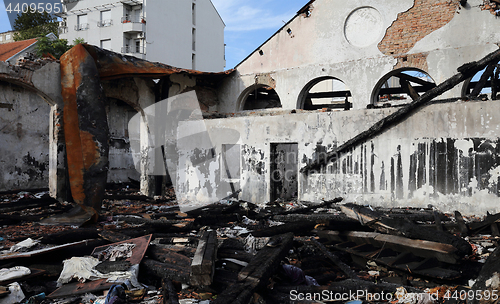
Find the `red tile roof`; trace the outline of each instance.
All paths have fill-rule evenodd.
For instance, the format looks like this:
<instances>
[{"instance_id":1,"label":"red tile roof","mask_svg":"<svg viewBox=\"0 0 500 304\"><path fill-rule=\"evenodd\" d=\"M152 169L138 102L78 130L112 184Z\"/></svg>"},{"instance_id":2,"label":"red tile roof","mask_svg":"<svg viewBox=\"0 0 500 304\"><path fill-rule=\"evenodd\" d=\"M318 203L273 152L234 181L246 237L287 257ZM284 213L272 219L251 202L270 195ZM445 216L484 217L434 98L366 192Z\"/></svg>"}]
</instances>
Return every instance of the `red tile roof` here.
<instances>
[{"instance_id":1,"label":"red tile roof","mask_svg":"<svg viewBox=\"0 0 500 304\"><path fill-rule=\"evenodd\" d=\"M34 39L31 39L20 41L2 44L0 44L0 61L5 61L23 50L31 45L37 41L37 38L32 38Z\"/></svg>"}]
</instances>

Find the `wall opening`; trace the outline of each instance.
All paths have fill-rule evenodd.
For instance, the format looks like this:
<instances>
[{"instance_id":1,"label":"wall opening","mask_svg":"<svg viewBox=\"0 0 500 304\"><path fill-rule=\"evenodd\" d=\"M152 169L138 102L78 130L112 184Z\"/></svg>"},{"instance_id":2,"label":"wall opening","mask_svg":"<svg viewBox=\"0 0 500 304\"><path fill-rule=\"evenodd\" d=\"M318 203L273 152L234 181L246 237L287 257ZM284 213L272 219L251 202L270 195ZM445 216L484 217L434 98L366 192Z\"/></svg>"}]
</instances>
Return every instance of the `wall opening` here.
<instances>
[{"instance_id":1,"label":"wall opening","mask_svg":"<svg viewBox=\"0 0 500 304\"><path fill-rule=\"evenodd\" d=\"M309 110L314 110L326 108L331 109L336 109L349 110L352 106L352 96L350 91L343 81L333 77L328 76L315 79L308 83L303 89L299 95L299 99L297 107L300 109Z\"/></svg>"},{"instance_id":2,"label":"wall opening","mask_svg":"<svg viewBox=\"0 0 500 304\"><path fill-rule=\"evenodd\" d=\"M271 201L279 200L290 200L298 197L298 143L272 143L270 156L271 158L270 192L271 190L270 197Z\"/></svg>"},{"instance_id":3,"label":"wall opening","mask_svg":"<svg viewBox=\"0 0 500 304\"><path fill-rule=\"evenodd\" d=\"M140 180L140 174L136 169L136 165L134 161L130 144L130 140L128 126L130 120L137 112L134 108L127 103L118 99L108 98L108 104L107 109L109 132L110 130L109 155L109 168L107 182L110 183L127 183L133 180L137 181Z\"/></svg>"},{"instance_id":4,"label":"wall opening","mask_svg":"<svg viewBox=\"0 0 500 304\"><path fill-rule=\"evenodd\" d=\"M498 100L500 97L498 93L500 89L500 82L499 78L500 74L500 65L495 64L487 67L470 78L465 81L462 88L462 97L477 97L485 99Z\"/></svg>"},{"instance_id":5,"label":"wall opening","mask_svg":"<svg viewBox=\"0 0 500 304\"><path fill-rule=\"evenodd\" d=\"M239 104L240 105L239 110L252 110L274 108L281 108L282 106L279 96L273 88L269 86L260 84L256 84L248 88L240 95Z\"/></svg>"},{"instance_id":6,"label":"wall opening","mask_svg":"<svg viewBox=\"0 0 500 304\"><path fill-rule=\"evenodd\" d=\"M372 101L368 108L398 106L407 104L417 99L424 93L437 86L436 85L433 79L424 71L416 68L401 68L393 71L387 74L379 81L374 89L372 96Z\"/></svg>"}]
</instances>

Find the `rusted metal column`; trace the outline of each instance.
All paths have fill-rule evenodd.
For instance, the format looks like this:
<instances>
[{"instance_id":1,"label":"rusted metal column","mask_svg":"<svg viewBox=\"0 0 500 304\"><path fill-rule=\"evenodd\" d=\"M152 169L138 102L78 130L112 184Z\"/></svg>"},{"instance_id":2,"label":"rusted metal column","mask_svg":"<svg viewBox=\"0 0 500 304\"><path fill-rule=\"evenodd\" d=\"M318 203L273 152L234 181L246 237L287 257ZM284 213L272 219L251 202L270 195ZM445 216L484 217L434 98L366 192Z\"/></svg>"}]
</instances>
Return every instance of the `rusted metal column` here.
<instances>
[{"instance_id":1,"label":"rusted metal column","mask_svg":"<svg viewBox=\"0 0 500 304\"><path fill-rule=\"evenodd\" d=\"M93 220L97 220L98 213L101 208L106 184L108 167L109 137L109 132L105 106L106 98L100 83L99 71L93 58L81 44L74 47L61 57L61 72L62 94L64 102L64 130L66 146L68 170L71 192L73 199L85 212L91 215Z\"/></svg>"}]
</instances>

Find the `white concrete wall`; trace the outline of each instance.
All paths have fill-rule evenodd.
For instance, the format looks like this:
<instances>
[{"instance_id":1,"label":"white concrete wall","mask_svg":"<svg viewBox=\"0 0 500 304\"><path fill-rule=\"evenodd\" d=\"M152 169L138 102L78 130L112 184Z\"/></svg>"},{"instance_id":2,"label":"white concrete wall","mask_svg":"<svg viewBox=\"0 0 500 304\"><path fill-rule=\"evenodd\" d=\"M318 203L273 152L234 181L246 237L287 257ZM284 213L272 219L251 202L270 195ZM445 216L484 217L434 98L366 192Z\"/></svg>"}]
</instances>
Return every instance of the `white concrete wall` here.
<instances>
[{"instance_id":1,"label":"white concrete wall","mask_svg":"<svg viewBox=\"0 0 500 304\"><path fill-rule=\"evenodd\" d=\"M197 70L211 72L218 72L223 70L226 65L225 58L224 35L224 30L225 26L217 11L210 0L197 0L193 2L196 3L196 52L195 50L196 60L195 67Z\"/></svg>"},{"instance_id":2,"label":"white concrete wall","mask_svg":"<svg viewBox=\"0 0 500 304\"><path fill-rule=\"evenodd\" d=\"M50 105L35 93L15 85L2 82L0 86L1 96L0 120L1 124L0 139L0 183L0 191L20 189L49 188L49 129Z\"/></svg>"},{"instance_id":3,"label":"white concrete wall","mask_svg":"<svg viewBox=\"0 0 500 304\"><path fill-rule=\"evenodd\" d=\"M193 68L192 56L193 52L192 43L192 29L196 28L195 68L204 71L221 71L225 68L224 51L224 24L210 0L185 1L165 0L143 0L142 13L147 23L121 23L121 18L126 15L124 5L119 2L94 0L86 0L67 4L68 13L67 22L68 33L61 33L60 37L66 39L71 43L77 38L82 38L89 44L101 47L101 40L111 39L111 51L120 53L125 45L125 37L131 38L130 48L135 48L134 39L141 39L141 49L143 46L146 54L126 53L153 62L160 62L180 68ZM105 27L98 27L97 23L101 20L100 10L111 9L113 25ZM78 15L83 13L87 14L89 30L75 31ZM127 32L130 27L145 32L145 38L142 40L138 33ZM196 21L194 26L192 20L192 2L196 3Z\"/></svg>"},{"instance_id":4,"label":"white concrete wall","mask_svg":"<svg viewBox=\"0 0 500 304\"><path fill-rule=\"evenodd\" d=\"M344 196L345 201L389 207L396 206L426 207L431 204L445 212L458 210L466 214L481 214L499 212L498 198L500 187L500 161L498 157L500 146L500 116L494 114L500 111L500 101L462 102L432 105L421 110L399 125L376 137L342 157L337 164L330 163L319 173L299 176L299 200L318 202ZM227 186L219 187L224 181L220 176L222 144L241 144L242 162L241 178L237 184L242 190L240 198L257 204L270 200L271 170L270 155L271 143L298 143L298 170L320 156L322 151L328 151L367 129L378 120L394 112L394 109L365 110L322 113L318 112L275 116L249 116L204 121L217 156L202 164L191 165L208 151L194 149L181 151L179 162L187 168L178 174L177 195L181 202L209 203L220 197L220 188L228 192ZM226 129L237 131L240 138L232 141L217 134ZM179 137L194 129L191 122L182 122L179 129Z\"/></svg>"},{"instance_id":5,"label":"white concrete wall","mask_svg":"<svg viewBox=\"0 0 500 304\"><path fill-rule=\"evenodd\" d=\"M170 65L183 68L192 68L191 56L192 52L191 39L192 26L191 11L191 1L177 1L167 0L160 1L149 0L146 4L146 11L147 21L146 26L147 34L147 59L150 61L158 61Z\"/></svg>"}]
</instances>

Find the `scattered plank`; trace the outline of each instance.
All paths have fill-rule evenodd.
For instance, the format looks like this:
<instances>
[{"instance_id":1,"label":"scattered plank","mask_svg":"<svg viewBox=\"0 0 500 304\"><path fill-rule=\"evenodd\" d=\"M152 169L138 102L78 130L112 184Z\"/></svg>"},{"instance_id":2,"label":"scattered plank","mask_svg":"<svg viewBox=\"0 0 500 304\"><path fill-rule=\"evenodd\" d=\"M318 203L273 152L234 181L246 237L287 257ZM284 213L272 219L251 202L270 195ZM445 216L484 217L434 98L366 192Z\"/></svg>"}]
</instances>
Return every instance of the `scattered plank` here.
<instances>
[{"instance_id":1,"label":"scattered plank","mask_svg":"<svg viewBox=\"0 0 500 304\"><path fill-rule=\"evenodd\" d=\"M457 254L460 256L468 255L472 253L472 248L470 244L462 238L453 235L444 231L440 231L430 228L417 225L410 221L400 218L396 219L354 204L347 204L341 207L342 211L351 218L359 220L361 224L366 225L380 232L395 235L401 235L410 238L430 241L452 245L457 249Z\"/></svg>"},{"instance_id":2,"label":"scattered plank","mask_svg":"<svg viewBox=\"0 0 500 304\"><path fill-rule=\"evenodd\" d=\"M454 246L447 244L439 243L430 241L409 239L404 237L392 235L382 234L374 232L360 232L356 231L341 233L329 231L317 231L316 233L321 237L336 241L351 241L360 244L370 244L376 247L382 248L388 248L400 252L410 252L418 256L428 258L435 258L443 262L454 264L456 264L460 261L460 257L456 254L457 250Z\"/></svg>"},{"instance_id":3,"label":"scattered plank","mask_svg":"<svg viewBox=\"0 0 500 304\"><path fill-rule=\"evenodd\" d=\"M175 265L164 263L159 262L155 260L149 259L143 259L140 265L140 269L145 271L146 274L156 277L160 279L168 279L186 284L190 284L190 271L189 267L184 267L179 265Z\"/></svg>"},{"instance_id":4,"label":"scattered plank","mask_svg":"<svg viewBox=\"0 0 500 304\"><path fill-rule=\"evenodd\" d=\"M460 230L461 235L465 236L468 234L468 230L469 230L464 221L463 217L459 211L455 211L454 214L456 220L459 228Z\"/></svg>"},{"instance_id":5,"label":"scattered plank","mask_svg":"<svg viewBox=\"0 0 500 304\"><path fill-rule=\"evenodd\" d=\"M171 280L167 279L163 279L162 282L162 286L163 304L179 304L179 300L178 298L176 289Z\"/></svg>"},{"instance_id":6,"label":"scattered plank","mask_svg":"<svg viewBox=\"0 0 500 304\"><path fill-rule=\"evenodd\" d=\"M210 230L203 233L198 245L196 252L191 264L191 284L198 286L208 286L212 284L215 267L215 260L217 248L217 236L216 231Z\"/></svg>"},{"instance_id":7,"label":"scattered plank","mask_svg":"<svg viewBox=\"0 0 500 304\"><path fill-rule=\"evenodd\" d=\"M342 270L342 271L348 278L356 280L360 280L360 279L354 271L346 264L339 259L336 255L331 252L322 244L313 238L311 238L311 242L331 261L338 267Z\"/></svg>"}]
</instances>

